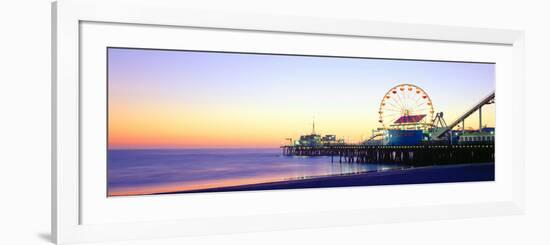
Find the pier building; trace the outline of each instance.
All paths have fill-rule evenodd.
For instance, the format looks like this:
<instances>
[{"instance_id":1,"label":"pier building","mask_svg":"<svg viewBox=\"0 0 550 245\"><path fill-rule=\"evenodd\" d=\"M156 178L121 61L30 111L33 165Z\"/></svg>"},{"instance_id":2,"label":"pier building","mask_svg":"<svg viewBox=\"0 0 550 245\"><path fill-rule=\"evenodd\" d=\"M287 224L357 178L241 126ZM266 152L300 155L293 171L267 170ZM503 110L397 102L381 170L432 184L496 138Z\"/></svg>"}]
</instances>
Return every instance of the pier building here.
<instances>
[{"instance_id":1,"label":"pier building","mask_svg":"<svg viewBox=\"0 0 550 245\"><path fill-rule=\"evenodd\" d=\"M324 136L320 136L322 135L316 133L315 126L315 121L313 121L312 126L312 130L310 134L302 135L300 136L298 140L294 141L293 144L294 146L317 147L331 145L339 144L343 144L345 140L341 139L337 139L336 135L332 134L328 134Z\"/></svg>"}]
</instances>

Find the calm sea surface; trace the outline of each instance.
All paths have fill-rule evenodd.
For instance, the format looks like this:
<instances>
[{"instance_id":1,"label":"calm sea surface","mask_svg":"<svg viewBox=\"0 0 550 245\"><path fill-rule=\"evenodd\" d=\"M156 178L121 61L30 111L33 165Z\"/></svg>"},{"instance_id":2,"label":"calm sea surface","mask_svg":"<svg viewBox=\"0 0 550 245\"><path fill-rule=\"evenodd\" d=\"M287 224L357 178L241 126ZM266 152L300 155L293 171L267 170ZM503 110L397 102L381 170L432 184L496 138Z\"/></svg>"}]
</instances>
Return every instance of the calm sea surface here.
<instances>
[{"instance_id":1,"label":"calm sea surface","mask_svg":"<svg viewBox=\"0 0 550 245\"><path fill-rule=\"evenodd\" d=\"M331 163L331 157L301 157L281 156L281 149L156 149L152 150L108 150L108 189L109 195L130 195L189 190L258 183L332 175L336 175L393 169L406 167L401 165L338 163L338 157L334 158L335 162Z\"/></svg>"}]
</instances>

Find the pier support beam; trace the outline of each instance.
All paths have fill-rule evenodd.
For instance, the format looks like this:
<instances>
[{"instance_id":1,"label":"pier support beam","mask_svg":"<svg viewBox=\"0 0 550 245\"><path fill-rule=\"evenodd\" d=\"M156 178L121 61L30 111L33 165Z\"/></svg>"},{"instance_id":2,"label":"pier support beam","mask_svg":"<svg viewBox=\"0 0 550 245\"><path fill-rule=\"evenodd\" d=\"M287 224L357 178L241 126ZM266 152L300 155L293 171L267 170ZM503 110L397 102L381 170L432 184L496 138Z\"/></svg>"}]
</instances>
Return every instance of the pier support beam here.
<instances>
[{"instance_id":1,"label":"pier support beam","mask_svg":"<svg viewBox=\"0 0 550 245\"><path fill-rule=\"evenodd\" d=\"M404 163L416 166L423 166L433 164L470 163L475 162L489 162L494 161L494 144L489 143L487 144L475 144L463 145L459 144L445 145L430 145L408 146L368 146L348 145L340 146L337 148L309 148L290 146L283 147L283 150L290 156L330 156L333 163L335 162L334 157L338 157L337 161L340 163Z\"/></svg>"}]
</instances>

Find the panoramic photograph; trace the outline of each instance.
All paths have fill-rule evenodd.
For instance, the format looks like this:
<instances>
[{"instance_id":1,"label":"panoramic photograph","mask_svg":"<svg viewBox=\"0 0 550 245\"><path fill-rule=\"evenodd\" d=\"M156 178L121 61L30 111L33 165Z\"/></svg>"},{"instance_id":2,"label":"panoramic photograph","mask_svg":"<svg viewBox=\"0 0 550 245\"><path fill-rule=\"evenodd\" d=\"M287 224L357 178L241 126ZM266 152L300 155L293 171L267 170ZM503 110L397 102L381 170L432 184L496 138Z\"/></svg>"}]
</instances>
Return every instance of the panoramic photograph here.
<instances>
[{"instance_id":1,"label":"panoramic photograph","mask_svg":"<svg viewBox=\"0 0 550 245\"><path fill-rule=\"evenodd\" d=\"M279 54L108 47L107 52L107 196L112 197L121 196L301 189L484 181L495 181L495 63L440 61L288 54Z\"/></svg>"}]
</instances>

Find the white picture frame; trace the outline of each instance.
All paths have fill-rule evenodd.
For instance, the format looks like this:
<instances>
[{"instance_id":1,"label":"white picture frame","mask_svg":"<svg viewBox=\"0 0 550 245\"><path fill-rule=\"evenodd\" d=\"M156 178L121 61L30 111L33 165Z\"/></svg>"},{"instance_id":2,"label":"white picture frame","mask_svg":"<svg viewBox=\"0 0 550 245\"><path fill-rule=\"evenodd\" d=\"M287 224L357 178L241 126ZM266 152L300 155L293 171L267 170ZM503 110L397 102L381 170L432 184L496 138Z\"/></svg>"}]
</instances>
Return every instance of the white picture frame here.
<instances>
[{"instance_id":1,"label":"white picture frame","mask_svg":"<svg viewBox=\"0 0 550 245\"><path fill-rule=\"evenodd\" d=\"M350 20L340 20L292 16L273 16L242 13L228 13L186 10L185 2L164 0L159 1L143 0L124 1L120 0L60 0L52 4L52 206L52 238L58 244L84 242L161 238L205 234L220 234L224 233L361 224L368 224L521 214L524 210L524 83L523 79L524 36L523 31L476 28ZM499 93L499 100L506 101L512 93L515 97L507 111L510 117L507 138L514 150L502 153L508 155L497 158L510 160L509 177L501 195L490 200L464 200L460 202L423 204L411 202L400 205L390 205L386 208L365 208L355 207L339 210L321 210L286 212L277 212L267 208L263 214L198 216L187 219L181 218L146 221L119 220L125 222L82 222L84 200L88 200L83 191L83 177L87 168L82 168L82 94L87 92L80 86L82 63L82 23L106 23L231 31L257 32L356 38L375 38L393 40L430 41L453 44L499 45L509 47L510 59L509 82L501 83L498 91L511 91ZM163 202L174 202L179 196L165 198ZM282 192L268 194L264 197L277 195L287 198ZM315 190L301 190L299 195L316 192ZM360 189L351 189L347 192L358 192Z\"/></svg>"}]
</instances>

